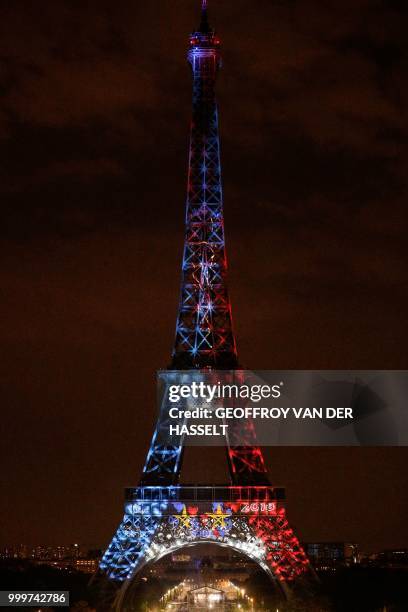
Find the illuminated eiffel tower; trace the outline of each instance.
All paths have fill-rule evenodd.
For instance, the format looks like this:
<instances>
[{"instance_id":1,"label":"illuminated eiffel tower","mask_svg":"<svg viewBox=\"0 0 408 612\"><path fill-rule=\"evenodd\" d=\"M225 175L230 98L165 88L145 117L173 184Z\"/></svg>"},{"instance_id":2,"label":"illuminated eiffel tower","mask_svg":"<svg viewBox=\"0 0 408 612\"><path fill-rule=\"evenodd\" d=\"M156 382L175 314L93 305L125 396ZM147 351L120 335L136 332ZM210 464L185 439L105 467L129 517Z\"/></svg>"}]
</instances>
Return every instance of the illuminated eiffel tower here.
<instances>
[{"instance_id":1,"label":"illuminated eiffel tower","mask_svg":"<svg viewBox=\"0 0 408 612\"><path fill-rule=\"evenodd\" d=\"M262 453L252 437L247 445L236 446L226 443L231 482L226 486L188 485L179 484L183 452L183 443L172 446L162 443L160 433L164 423L159 419L146 460L140 485L126 490L125 515L100 564L100 572L116 591L113 609L125 609L126 591L141 569L165 555L183 547L202 542L210 542L229 547L250 557L284 588L309 570L309 563L287 520L284 505L284 489L270 486ZM207 2L203 0L200 27L190 35L188 55L193 77L193 113L190 145L185 239L180 302L171 370L234 370L238 368L237 351L232 327L231 310L226 282L227 266L225 249L218 118L215 90L216 77L221 65L220 41L208 22Z\"/></svg>"}]
</instances>

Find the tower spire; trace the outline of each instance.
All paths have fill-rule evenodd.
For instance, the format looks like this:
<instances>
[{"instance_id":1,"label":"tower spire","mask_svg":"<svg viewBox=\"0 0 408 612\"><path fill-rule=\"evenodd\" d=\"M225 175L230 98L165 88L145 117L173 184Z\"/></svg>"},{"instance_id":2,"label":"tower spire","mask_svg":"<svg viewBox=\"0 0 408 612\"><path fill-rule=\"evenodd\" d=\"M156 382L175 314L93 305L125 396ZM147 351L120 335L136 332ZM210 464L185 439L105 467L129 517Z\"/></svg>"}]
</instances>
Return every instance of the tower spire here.
<instances>
[{"instance_id":1,"label":"tower spire","mask_svg":"<svg viewBox=\"0 0 408 612\"><path fill-rule=\"evenodd\" d=\"M200 31L201 32L208 32L210 31L210 27L208 19L208 1L206 0L202 0L201 16Z\"/></svg>"},{"instance_id":2,"label":"tower spire","mask_svg":"<svg viewBox=\"0 0 408 612\"><path fill-rule=\"evenodd\" d=\"M233 369L237 367L237 354L232 326L231 308L227 287L227 262L225 248L218 118L215 87L217 75L221 64L220 42L207 22L207 2L202 0L202 16L199 30L191 33L188 58L193 74L193 108L191 129L186 212L186 227L180 300L176 330L176 337L171 367L175 369L185 369L204 368Z\"/></svg>"}]
</instances>

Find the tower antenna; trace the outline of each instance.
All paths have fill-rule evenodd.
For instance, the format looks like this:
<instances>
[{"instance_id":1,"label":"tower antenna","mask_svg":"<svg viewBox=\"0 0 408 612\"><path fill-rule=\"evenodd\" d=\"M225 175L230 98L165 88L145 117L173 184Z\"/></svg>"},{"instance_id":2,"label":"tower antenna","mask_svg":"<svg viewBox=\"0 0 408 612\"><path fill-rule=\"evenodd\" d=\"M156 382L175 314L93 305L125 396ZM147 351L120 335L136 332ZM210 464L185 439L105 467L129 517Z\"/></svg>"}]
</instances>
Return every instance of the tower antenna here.
<instances>
[{"instance_id":1,"label":"tower antenna","mask_svg":"<svg viewBox=\"0 0 408 612\"><path fill-rule=\"evenodd\" d=\"M210 29L208 18L208 0L202 0L201 18L200 29L201 32L208 32Z\"/></svg>"}]
</instances>

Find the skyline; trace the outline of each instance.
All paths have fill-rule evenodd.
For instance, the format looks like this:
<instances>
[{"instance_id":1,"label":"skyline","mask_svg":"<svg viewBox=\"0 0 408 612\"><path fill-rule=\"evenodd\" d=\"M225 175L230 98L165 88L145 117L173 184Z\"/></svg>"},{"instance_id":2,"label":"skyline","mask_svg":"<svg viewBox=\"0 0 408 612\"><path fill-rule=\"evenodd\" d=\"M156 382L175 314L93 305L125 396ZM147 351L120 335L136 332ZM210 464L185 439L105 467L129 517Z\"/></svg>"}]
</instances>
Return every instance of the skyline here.
<instances>
[{"instance_id":1,"label":"skyline","mask_svg":"<svg viewBox=\"0 0 408 612\"><path fill-rule=\"evenodd\" d=\"M167 366L173 341L179 287L191 81L185 63L186 35L197 21L193 3L183 2L175 15L169 2L162 2L159 20L153 6L126 2L115 12L106 1L79 9L58 1L32 24L29 15L11 6L4 8L6 74L1 105L3 136L8 152L5 169L6 227L3 284L5 296L5 349L3 466L5 523L7 533L58 537L76 529L72 542L88 534L107 541L122 511L122 487L136 485L155 420L154 369ZM407 9L395 2L389 9L362 0L339 9L332 3L324 10L304 2L289 5L261 3L272 29L266 41L264 20L249 2L219 3L211 16L222 38L225 67L219 79L227 245L234 324L241 361L253 368L403 368L406 363L402 333L404 317L404 229L400 221L405 203L403 99L407 92L402 77L405 55L402 19ZM305 533L328 533L322 518L330 516L337 533L362 533L362 539L393 542L398 536L408 546L406 475L406 449L279 449L265 451L272 482L287 485L289 517L303 541ZM185 481L193 469L210 475L205 459L196 454L194 461L185 460ZM215 473L220 483L226 476L218 466ZM393 524L388 523L390 505L393 509ZM367 17L367 32L360 24Z\"/></svg>"}]
</instances>

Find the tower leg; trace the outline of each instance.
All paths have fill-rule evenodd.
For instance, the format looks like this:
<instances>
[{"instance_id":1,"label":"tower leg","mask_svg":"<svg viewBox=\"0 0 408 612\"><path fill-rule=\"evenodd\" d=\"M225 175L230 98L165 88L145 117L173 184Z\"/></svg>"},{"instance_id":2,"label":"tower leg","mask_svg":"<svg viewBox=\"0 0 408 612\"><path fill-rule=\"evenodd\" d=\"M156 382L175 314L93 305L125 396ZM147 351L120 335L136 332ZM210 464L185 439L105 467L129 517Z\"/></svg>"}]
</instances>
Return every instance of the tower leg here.
<instances>
[{"instance_id":1,"label":"tower leg","mask_svg":"<svg viewBox=\"0 0 408 612\"><path fill-rule=\"evenodd\" d=\"M110 580L117 581L124 581L134 574L134 572L145 558L145 554L146 550L150 545L161 520L161 516L135 514L131 512L126 512L122 521L116 533L104 555L100 563L100 568Z\"/></svg>"}]
</instances>

